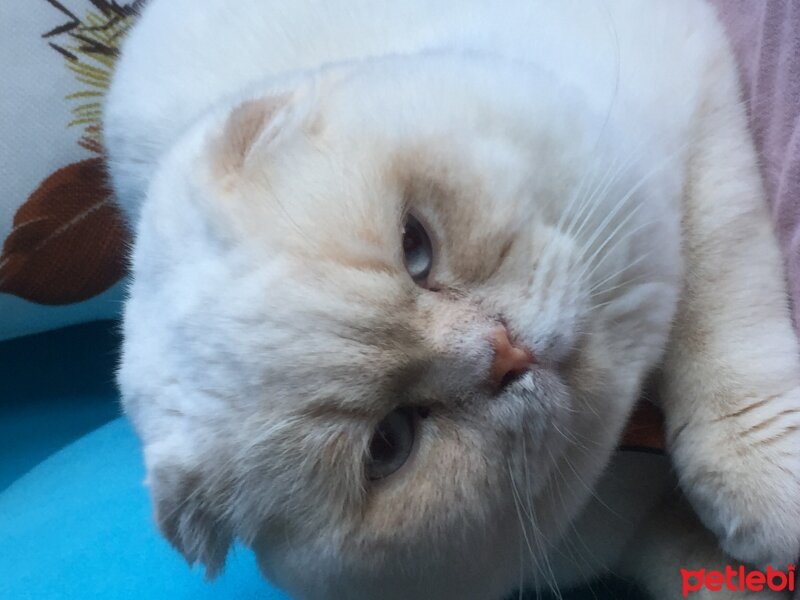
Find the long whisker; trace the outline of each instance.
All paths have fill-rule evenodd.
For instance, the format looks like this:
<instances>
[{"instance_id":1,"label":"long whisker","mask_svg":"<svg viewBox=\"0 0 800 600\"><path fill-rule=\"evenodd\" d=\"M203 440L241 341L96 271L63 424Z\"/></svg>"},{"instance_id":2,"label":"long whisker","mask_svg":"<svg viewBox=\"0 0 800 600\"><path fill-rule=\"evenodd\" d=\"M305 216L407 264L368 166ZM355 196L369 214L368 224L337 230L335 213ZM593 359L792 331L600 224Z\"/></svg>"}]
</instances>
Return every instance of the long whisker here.
<instances>
[{"instance_id":1,"label":"long whisker","mask_svg":"<svg viewBox=\"0 0 800 600\"><path fill-rule=\"evenodd\" d=\"M653 252L646 252L631 262L606 277L592 286L589 291L590 297L595 297L603 293L607 293L629 284L641 276L636 276L609 288L603 288L604 285L613 280L634 267L651 256ZM591 279L594 269L589 273L588 278Z\"/></svg>"},{"instance_id":2,"label":"long whisker","mask_svg":"<svg viewBox=\"0 0 800 600\"><path fill-rule=\"evenodd\" d=\"M612 177L612 173L618 172L620 165L623 161L616 157L607 168L600 179L597 179L598 171L596 167L597 163L593 164L592 168L587 168L582 177L580 184L571 198L570 203L565 209L558 224L559 230L563 230L568 235L572 235L574 229L582 219L583 211L590 207L593 199L601 187L605 185L607 178ZM571 217L569 223L565 229L562 229L563 221L566 217ZM589 189L584 189L584 184L589 184L591 180L595 184ZM578 202L577 206L574 205Z\"/></svg>"},{"instance_id":3,"label":"long whisker","mask_svg":"<svg viewBox=\"0 0 800 600\"><path fill-rule=\"evenodd\" d=\"M521 505L522 501L518 490L510 461L507 461L507 466L512 488L512 495L520 523L523 537L536 573L540 572L540 567L537 556L533 549L527 531L526 521L524 520Z\"/></svg>"},{"instance_id":4,"label":"long whisker","mask_svg":"<svg viewBox=\"0 0 800 600\"><path fill-rule=\"evenodd\" d=\"M563 600L562 594L558 586L557 579L551 565L548 549L545 547L546 541L542 532L536 521L531 494L532 487L529 479L530 471L528 463L528 455L525 441L527 436L522 436L522 449L524 464L524 472L526 483L526 495L529 517L535 533L534 539L544 561L546 569L543 573L548 581L548 586L550 589L559 600Z\"/></svg>"},{"instance_id":5,"label":"long whisker","mask_svg":"<svg viewBox=\"0 0 800 600\"><path fill-rule=\"evenodd\" d=\"M611 169L615 164L610 165L607 175L586 200L586 205L591 209L582 218L579 227L574 231L569 231L568 234L577 238L583 233L584 229L599 208L602 203L594 200L604 198L612 185L614 185L635 162L636 155L632 153L626 159L618 162L615 169Z\"/></svg>"},{"instance_id":6,"label":"long whisker","mask_svg":"<svg viewBox=\"0 0 800 600\"><path fill-rule=\"evenodd\" d=\"M641 140L637 145L632 148L623 160L616 160L610 164L605 176L592 193L586 200L586 205L591 205L591 211L583 217L580 227L574 232L570 229L567 233L573 237L577 238L583 233L583 229L598 208L599 202L593 202L596 197L604 198L610 187L620 179L630 167L634 165L642 150L652 141L652 137L648 137ZM586 207L581 207L581 211L585 208Z\"/></svg>"},{"instance_id":7,"label":"long whisker","mask_svg":"<svg viewBox=\"0 0 800 600\"><path fill-rule=\"evenodd\" d=\"M572 552L577 554L586 569L587 575L583 577L585 583L590 584L593 578L590 574L596 572L597 568L586 558L595 556L595 554L587 545L574 523L570 520L569 525L574 535L576 540L584 549L585 553L573 543L569 543L566 536L563 541L568 543ZM563 483L568 484L566 477L556 462L549 448L547 449L557 474L561 479ZM555 486L551 490L551 499L553 490L557 491L562 508L565 504L562 488ZM597 600L597 595L590 586L593 597ZM579 565L573 561L573 563L577 568Z\"/></svg>"},{"instance_id":8,"label":"long whisker","mask_svg":"<svg viewBox=\"0 0 800 600\"><path fill-rule=\"evenodd\" d=\"M597 169L593 167L585 169L578 184L573 191L567 204L564 208L560 217L556 225L556 230L563 231L565 223L568 217L571 217L569 225L566 227L566 231L570 231L574 225L574 222L577 217L578 210L572 211L576 208L575 204L578 202L578 207L582 207L585 202L584 191L584 187L588 185L590 181L590 176L594 177L597 173Z\"/></svg>"},{"instance_id":9,"label":"long whisker","mask_svg":"<svg viewBox=\"0 0 800 600\"><path fill-rule=\"evenodd\" d=\"M642 223L632 229L616 240L613 238L619 234L628 219L625 219L617 228L592 255L589 260L585 261L585 265L578 276L583 279L591 280L592 276L603 263L621 244L634 236L646 228L653 226L653 222ZM613 240L615 242L600 259L596 264L592 264L606 245ZM631 268L631 262L627 267ZM633 210L630 216L633 214Z\"/></svg>"},{"instance_id":10,"label":"long whisker","mask_svg":"<svg viewBox=\"0 0 800 600\"><path fill-rule=\"evenodd\" d=\"M625 206L628 201L632 198L632 192L622 197L616 204L607 214L602 221L596 228L593 234L583 246L580 255L583 260L585 254L605 231L606 229L617 215ZM626 216L623 222L628 222L638 211L642 205L638 205Z\"/></svg>"}]
</instances>

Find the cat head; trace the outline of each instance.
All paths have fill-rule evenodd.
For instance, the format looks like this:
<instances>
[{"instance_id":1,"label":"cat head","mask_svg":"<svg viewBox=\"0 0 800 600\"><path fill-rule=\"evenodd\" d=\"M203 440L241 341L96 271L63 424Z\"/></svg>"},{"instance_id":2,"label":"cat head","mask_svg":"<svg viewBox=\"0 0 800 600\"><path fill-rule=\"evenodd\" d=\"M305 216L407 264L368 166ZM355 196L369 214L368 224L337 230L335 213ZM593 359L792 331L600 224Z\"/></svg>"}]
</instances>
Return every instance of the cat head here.
<instances>
[{"instance_id":1,"label":"cat head","mask_svg":"<svg viewBox=\"0 0 800 600\"><path fill-rule=\"evenodd\" d=\"M265 574L298 598L491 598L536 575L534 567L587 499L591 486L610 457L643 375L662 351L675 299L674 256L641 252L674 224L650 222L646 203L658 198L658 187L642 181L633 150L604 132L603 115L587 107L578 94L549 74L489 59L438 56L380 60L303 75L249 92L204 116L161 160L138 223L120 377L125 409L141 435L158 525L190 562L201 561L213 576L236 538L254 549Z\"/></svg>"}]
</instances>

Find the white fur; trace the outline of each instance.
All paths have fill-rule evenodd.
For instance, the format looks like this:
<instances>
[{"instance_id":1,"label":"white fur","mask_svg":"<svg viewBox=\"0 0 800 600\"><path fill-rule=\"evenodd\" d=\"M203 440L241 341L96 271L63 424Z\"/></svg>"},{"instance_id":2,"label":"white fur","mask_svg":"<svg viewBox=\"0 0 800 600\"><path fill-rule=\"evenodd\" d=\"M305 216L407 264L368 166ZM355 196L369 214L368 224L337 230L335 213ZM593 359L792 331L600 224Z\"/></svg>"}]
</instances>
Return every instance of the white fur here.
<instances>
[{"instance_id":1,"label":"white fur","mask_svg":"<svg viewBox=\"0 0 800 600\"><path fill-rule=\"evenodd\" d=\"M678 475L688 497L729 553L746 561L791 560L800 545L797 348L786 312L779 257L767 222L729 50L710 9L697 1L509 2L456 1L298 2L151 0L124 47L106 107L105 132L115 189L136 233L120 380L125 407L142 437L159 525L188 559L219 570L233 537L252 546L266 575L298 598L497 599L521 585L569 585L608 569L626 569L660 598L678 597L680 579L663 554L718 564L725 557L688 515L685 531L642 525L661 494L660 484L640 493L614 483L640 469L623 457L603 476L643 380L657 367ZM408 466L375 487L363 480L363 453L376 422L400 403L436 400ZM397 232L407 192L438 241L435 276L453 294L421 291L403 274ZM483 389L492 353L488 335L498 318L540 359L536 369L497 397ZM394 179L400 172L436 185L405 188ZM236 114L255 124L253 140L242 140ZM399 390L392 379L410 369L414 376ZM625 519L609 518L608 505L625 511ZM362 265L400 265L398 273Z\"/></svg>"}]
</instances>

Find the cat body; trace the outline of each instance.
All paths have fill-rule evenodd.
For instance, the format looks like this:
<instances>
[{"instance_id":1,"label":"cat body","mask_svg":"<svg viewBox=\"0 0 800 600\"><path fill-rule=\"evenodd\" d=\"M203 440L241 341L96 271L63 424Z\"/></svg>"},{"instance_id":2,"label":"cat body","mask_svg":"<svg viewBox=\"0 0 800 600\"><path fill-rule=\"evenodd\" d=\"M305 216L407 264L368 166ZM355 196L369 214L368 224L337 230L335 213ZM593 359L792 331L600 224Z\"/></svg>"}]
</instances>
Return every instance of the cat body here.
<instances>
[{"instance_id":1,"label":"cat body","mask_svg":"<svg viewBox=\"0 0 800 600\"><path fill-rule=\"evenodd\" d=\"M699 1L509 2L299 2L151 0L125 43L105 109L105 134L114 189L136 235L120 382L125 410L142 438L157 520L163 532L188 559L218 571L235 537L254 549L264 574L298 598L495 599L523 586L573 585L610 569L634 576L658 598L679 597L681 567L716 568L731 561L671 489L670 475L650 457L614 454L624 424L649 375L655 376L678 480L702 520L737 560L788 561L800 549L798 354L787 311L780 259L769 225L730 50L710 7ZM375 433L384 427L409 447L401 460L376 465ZM415 226L425 238L425 271L415 272L405 244Z\"/></svg>"}]
</instances>

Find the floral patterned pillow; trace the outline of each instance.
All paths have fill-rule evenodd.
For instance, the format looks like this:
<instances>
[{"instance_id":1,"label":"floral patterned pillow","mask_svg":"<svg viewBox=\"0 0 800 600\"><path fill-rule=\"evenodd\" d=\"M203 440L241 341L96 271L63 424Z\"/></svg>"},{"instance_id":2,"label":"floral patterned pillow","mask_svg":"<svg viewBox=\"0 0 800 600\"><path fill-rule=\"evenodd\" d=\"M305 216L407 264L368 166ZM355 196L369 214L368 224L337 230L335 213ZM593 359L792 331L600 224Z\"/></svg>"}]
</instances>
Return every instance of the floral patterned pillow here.
<instances>
[{"instance_id":1,"label":"floral patterned pillow","mask_svg":"<svg viewBox=\"0 0 800 600\"><path fill-rule=\"evenodd\" d=\"M102 100L108 86L121 39L131 25L143 0L120 2L104 0L8 0L0 4L0 78L3 82L0 107L0 340L83 321L117 316L120 310L128 234L110 192L105 173L100 125Z\"/></svg>"}]
</instances>

